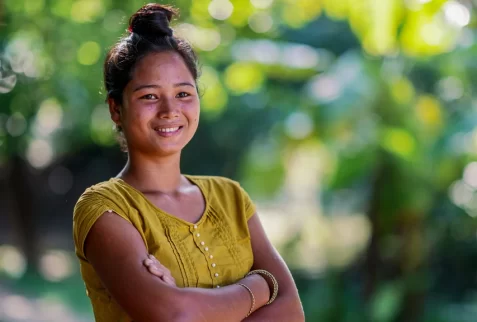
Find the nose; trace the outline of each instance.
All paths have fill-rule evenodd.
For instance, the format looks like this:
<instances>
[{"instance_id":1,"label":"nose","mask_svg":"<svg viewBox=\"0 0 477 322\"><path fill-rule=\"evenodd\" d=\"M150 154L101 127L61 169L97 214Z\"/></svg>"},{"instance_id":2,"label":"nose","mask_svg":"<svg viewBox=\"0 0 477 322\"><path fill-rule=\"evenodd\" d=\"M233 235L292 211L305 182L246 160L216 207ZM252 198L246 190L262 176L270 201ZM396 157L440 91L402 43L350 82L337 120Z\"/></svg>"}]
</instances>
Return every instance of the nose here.
<instances>
[{"instance_id":1,"label":"nose","mask_svg":"<svg viewBox=\"0 0 477 322\"><path fill-rule=\"evenodd\" d=\"M158 109L158 114L159 118L164 119L171 119L178 118L180 113L180 110L178 104L172 101L174 100L167 98L160 101L160 105Z\"/></svg>"}]
</instances>

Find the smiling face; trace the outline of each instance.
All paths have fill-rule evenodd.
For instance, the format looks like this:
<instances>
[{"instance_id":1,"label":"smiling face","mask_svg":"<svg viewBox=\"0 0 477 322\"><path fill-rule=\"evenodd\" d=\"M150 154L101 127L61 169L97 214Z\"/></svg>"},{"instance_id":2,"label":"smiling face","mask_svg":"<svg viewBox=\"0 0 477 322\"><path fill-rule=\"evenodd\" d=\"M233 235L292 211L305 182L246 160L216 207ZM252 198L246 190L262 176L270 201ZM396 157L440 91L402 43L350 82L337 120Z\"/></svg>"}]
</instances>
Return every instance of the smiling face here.
<instances>
[{"instance_id":1,"label":"smiling face","mask_svg":"<svg viewBox=\"0 0 477 322\"><path fill-rule=\"evenodd\" d=\"M156 53L150 53L139 61L134 68L131 80L124 89L121 107L111 99L109 101L111 117L115 123L121 126L126 140L129 153L139 153L151 155L164 156L179 153L191 139L197 130L200 111L199 99L194 79L180 54L172 51L167 51Z\"/></svg>"}]
</instances>

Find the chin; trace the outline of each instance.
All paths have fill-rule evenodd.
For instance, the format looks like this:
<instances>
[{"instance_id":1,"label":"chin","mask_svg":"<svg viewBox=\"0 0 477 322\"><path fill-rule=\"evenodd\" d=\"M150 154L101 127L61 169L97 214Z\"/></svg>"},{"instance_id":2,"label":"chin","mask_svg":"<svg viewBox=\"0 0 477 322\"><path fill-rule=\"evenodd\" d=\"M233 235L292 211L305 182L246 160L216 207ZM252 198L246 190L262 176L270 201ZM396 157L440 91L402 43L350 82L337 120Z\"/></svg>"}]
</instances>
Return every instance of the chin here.
<instances>
[{"instance_id":1,"label":"chin","mask_svg":"<svg viewBox=\"0 0 477 322\"><path fill-rule=\"evenodd\" d=\"M155 151L158 156L171 156L176 154L180 154L182 147L178 147L174 146L175 147L158 147Z\"/></svg>"}]
</instances>

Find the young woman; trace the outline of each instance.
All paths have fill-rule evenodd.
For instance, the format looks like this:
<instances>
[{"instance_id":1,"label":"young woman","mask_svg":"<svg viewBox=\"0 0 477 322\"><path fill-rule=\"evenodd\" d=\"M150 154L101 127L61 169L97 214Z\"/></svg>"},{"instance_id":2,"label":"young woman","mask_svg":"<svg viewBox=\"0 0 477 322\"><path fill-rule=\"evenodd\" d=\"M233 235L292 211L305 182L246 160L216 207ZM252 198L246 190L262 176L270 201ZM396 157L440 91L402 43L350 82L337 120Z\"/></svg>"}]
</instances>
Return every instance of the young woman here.
<instances>
[{"instance_id":1,"label":"young woman","mask_svg":"<svg viewBox=\"0 0 477 322\"><path fill-rule=\"evenodd\" d=\"M75 207L73 222L75 244L87 293L91 300L96 320L100 322L134 321L138 322L173 321L304 321L304 316L296 287L287 266L267 239L252 201L237 182L221 177L192 176L181 174L180 167L181 151L192 138L198 126L200 110L197 88L197 57L187 42L174 36L169 24L175 12L172 8L156 4L149 4L140 9L130 18L129 35L123 38L109 51L104 64L104 80L111 117L123 139L128 155L126 166L116 177L88 188L79 199Z\"/></svg>"}]
</instances>

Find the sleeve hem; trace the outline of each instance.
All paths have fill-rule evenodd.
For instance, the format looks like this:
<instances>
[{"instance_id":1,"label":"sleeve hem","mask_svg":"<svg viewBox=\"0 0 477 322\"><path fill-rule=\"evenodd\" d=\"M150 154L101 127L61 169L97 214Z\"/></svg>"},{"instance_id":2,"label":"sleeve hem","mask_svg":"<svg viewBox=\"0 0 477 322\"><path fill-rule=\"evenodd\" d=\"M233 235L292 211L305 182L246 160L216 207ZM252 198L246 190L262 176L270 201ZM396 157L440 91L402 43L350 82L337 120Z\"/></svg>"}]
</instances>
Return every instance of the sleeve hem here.
<instances>
[{"instance_id":1,"label":"sleeve hem","mask_svg":"<svg viewBox=\"0 0 477 322\"><path fill-rule=\"evenodd\" d=\"M256 212L256 207L254 203L252 201L251 203L248 208L247 207L245 214L247 222Z\"/></svg>"},{"instance_id":2,"label":"sleeve hem","mask_svg":"<svg viewBox=\"0 0 477 322\"><path fill-rule=\"evenodd\" d=\"M83 259L87 261L84 250L85 242L90 231L94 224L102 215L110 210L129 222L132 223L126 215L122 214L122 212L117 210L117 207L111 207L102 200L103 205L99 206L94 216L88 219L88 221L82 225L84 227L77 227L82 230L74 233L77 234L76 247L78 255Z\"/></svg>"}]
</instances>

